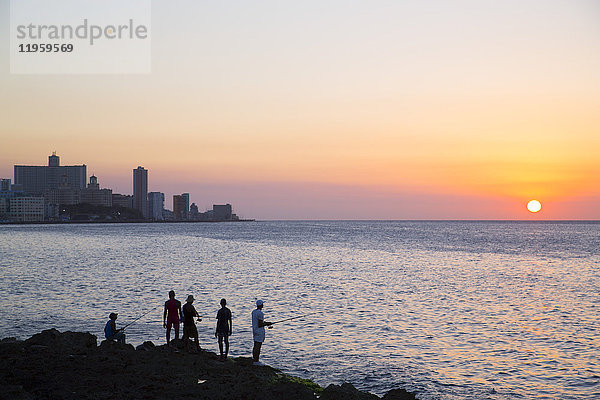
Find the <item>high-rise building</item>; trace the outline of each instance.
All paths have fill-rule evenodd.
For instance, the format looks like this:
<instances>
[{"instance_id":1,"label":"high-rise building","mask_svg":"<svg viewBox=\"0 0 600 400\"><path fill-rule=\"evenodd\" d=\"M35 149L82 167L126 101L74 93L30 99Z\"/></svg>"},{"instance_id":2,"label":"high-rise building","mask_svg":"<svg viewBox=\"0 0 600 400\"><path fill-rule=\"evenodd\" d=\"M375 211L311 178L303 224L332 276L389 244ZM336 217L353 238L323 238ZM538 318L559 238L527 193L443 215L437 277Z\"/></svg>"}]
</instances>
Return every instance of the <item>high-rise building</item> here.
<instances>
[{"instance_id":1,"label":"high-rise building","mask_svg":"<svg viewBox=\"0 0 600 400\"><path fill-rule=\"evenodd\" d=\"M173 212L176 220L189 220L189 193L184 193L180 195L173 195Z\"/></svg>"},{"instance_id":2,"label":"high-rise building","mask_svg":"<svg viewBox=\"0 0 600 400\"><path fill-rule=\"evenodd\" d=\"M148 218L149 218L155 221L159 221L164 219L163 215L164 209L164 194L160 192L149 192L148 195Z\"/></svg>"},{"instance_id":3,"label":"high-rise building","mask_svg":"<svg viewBox=\"0 0 600 400\"><path fill-rule=\"evenodd\" d=\"M138 165L138 168L133 170L133 208L139 210L144 218L148 218L148 170Z\"/></svg>"},{"instance_id":4,"label":"high-rise building","mask_svg":"<svg viewBox=\"0 0 600 400\"><path fill-rule=\"evenodd\" d=\"M21 185L23 190L26 194L43 195L47 190L58 189L64 176L72 189L77 190L85 188L86 175L86 165L60 166L60 159L54 152L49 158L48 162L48 166L36 166L14 165L14 179L16 185Z\"/></svg>"}]
</instances>

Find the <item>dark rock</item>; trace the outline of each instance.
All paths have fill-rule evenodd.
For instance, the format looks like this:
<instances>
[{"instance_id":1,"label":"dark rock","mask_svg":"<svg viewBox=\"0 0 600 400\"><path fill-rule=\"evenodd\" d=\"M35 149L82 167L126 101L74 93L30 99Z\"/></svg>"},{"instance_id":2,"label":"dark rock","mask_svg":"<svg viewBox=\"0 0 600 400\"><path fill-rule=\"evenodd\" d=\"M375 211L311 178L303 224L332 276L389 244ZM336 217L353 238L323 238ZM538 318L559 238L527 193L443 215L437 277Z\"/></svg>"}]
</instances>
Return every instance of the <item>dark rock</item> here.
<instances>
[{"instance_id":1,"label":"dark rock","mask_svg":"<svg viewBox=\"0 0 600 400\"><path fill-rule=\"evenodd\" d=\"M344 383L340 386L331 384L325 388L320 398L322 400L374 400L379 399L379 397L369 393L362 392L355 388L352 384L348 383Z\"/></svg>"},{"instance_id":2,"label":"dark rock","mask_svg":"<svg viewBox=\"0 0 600 400\"><path fill-rule=\"evenodd\" d=\"M110 354L125 352L136 351L132 344L127 344L119 343L115 341L111 340L103 340L98 348L101 353L112 353Z\"/></svg>"},{"instance_id":3,"label":"dark rock","mask_svg":"<svg viewBox=\"0 0 600 400\"><path fill-rule=\"evenodd\" d=\"M383 400L416 400L415 394L407 391L404 389L392 389L383 396Z\"/></svg>"},{"instance_id":4,"label":"dark rock","mask_svg":"<svg viewBox=\"0 0 600 400\"><path fill-rule=\"evenodd\" d=\"M141 351L149 351L155 348L155 345L150 341L146 341L140 345L139 344L136 348L136 350Z\"/></svg>"},{"instance_id":5,"label":"dark rock","mask_svg":"<svg viewBox=\"0 0 600 400\"><path fill-rule=\"evenodd\" d=\"M61 332L51 329L38 334L23 342L0 341L0 399L24 399L96 400L106 398L137 399L176 398L215 400L258 400L262 399L315 400L320 393L320 400L377 400L377 396L359 391L351 384L331 385L324 389L310 380L293 377L271 367L253 367L251 358L239 356L220 363L216 354L204 350L192 353L177 351L174 347L156 346L151 342L145 342L137 352L131 344L124 344L104 340L98 347L96 337L88 333ZM391 391L385 399L392 400L403 397L390 397L402 392Z\"/></svg>"},{"instance_id":6,"label":"dark rock","mask_svg":"<svg viewBox=\"0 0 600 400\"><path fill-rule=\"evenodd\" d=\"M24 341L27 344L34 345L38 345L51 346L55 345L58 339L57 339L60 335L59 331L53 328L51 329L42 331L41 333L36 334L30 338Z\"/></svg>"},{"instance_id":7,"label":"dark rock","mask_svg":"<svg viewBox=\"0 0 600 400\"><path fill-rule=\"evenodd\" d=\"M0 399L23 400L32 400L36 398L32 394L28 393L24 390L23 386L19 385L2 384L0 387Z\"/></svg>"},{"instance_id":8,"label":"dark rock","mask_svg":"<svg viewBox=\"0 0 600 400\"><path fill-rule=\"evenodd\" d=\"M86 333L72 332L68 331L61 334L59 331L53 328L42 332L33 336L25 341L25 344L29 346L44 346L49 347L54 350L62 350L69 349L72 351L83 351L93 349L97 346L97 337L87 332Z\"/></svg>"}]
</instances>

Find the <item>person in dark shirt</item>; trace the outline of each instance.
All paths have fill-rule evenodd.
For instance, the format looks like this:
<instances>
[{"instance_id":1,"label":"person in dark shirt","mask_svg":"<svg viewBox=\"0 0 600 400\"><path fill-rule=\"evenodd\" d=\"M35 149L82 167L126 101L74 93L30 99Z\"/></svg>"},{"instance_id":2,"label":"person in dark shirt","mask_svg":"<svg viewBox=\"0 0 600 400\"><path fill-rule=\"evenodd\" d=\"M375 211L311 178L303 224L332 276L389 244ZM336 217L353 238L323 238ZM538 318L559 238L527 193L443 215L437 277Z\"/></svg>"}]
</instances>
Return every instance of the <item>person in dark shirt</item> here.
<instances>
[{"instance_id":1,"label":"person in dark shirt","mask_svg":"<svg viewBox=\"0 0 600 400\"><path fill-rule=\"evenodd\" d=\"M125 344L125 335L123 332L123 328L119 329L116 328L116 321L118 314L116 313L110 313L109 317L109 321L106 323L104 331L105 332L105 336L107 340L115 340L119 343Z\"/></svg>"},{"instance_id":2,"label":"person in dark shirt","mask_svg":"<svg viewBox=\"0 0 600 400\"><path fill-rule=\"evenodd\" d=\"M216 317L217 323L215 333L215 338L218 338L218 341L220 353L220 357L223 361L227 359L229 348L229 341L228 337L232 334L232 315L230 309L226 307L226 299L222 298L220 302L221 308L218 312ZM225 342L225 353L223 350L223 342Z\"/></svg>"},{"instance_id":3,"label":"person in dark shirt","mask_svg":"<svg viewBox=\"0 0 600 400\"><path fill-rule=\"evenodd\" d=\"M200 349L199 343L198 332L195 323L194 318L200 318L195 308L192 304L194 300L193 296L189 295L187 298L186 303L183 307L183 318L184 322L183 331L183 340L185 344L187 350L189 353L189 342L188 338L193 338L195 342L196 349L197 353Z\"/></svg>"},{"instance_id":4,"label":"person in dark shirt","mask_svg":"<svg viewBox=\"0 0 600 400\"><path fill-rule=\"evenodd\" d=\"M181 309L181 302L175 299L175 293L172 289L169 293L169 300L165 302L163 318L163 325L166 330L166 341L168 346L170 343L170 333L173 326L175 330L175 343L178 339L179 331L179 325L181 320L183 316Z\"/></svg>"}]
</instances>

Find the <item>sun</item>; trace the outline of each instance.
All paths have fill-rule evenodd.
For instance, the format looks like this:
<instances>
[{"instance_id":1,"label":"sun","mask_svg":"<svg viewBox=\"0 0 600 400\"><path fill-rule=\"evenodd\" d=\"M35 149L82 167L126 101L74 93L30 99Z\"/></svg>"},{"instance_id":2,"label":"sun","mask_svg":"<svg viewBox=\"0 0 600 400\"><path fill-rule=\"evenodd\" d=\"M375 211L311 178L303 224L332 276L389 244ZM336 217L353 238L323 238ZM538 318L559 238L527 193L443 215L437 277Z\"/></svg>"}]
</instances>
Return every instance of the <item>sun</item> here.
<instances>
[{"instance_id":1,"label":"sun","mask_svg":"<svg viewBox=\"0 0 600 400\"><path fill-rule=\"evenodd\" d=\"M527 207L528 210L533 213L536 213L540 211L542 207L541 203L537 200L532 200L528 202Z\"/></svg>"}]
</instances>

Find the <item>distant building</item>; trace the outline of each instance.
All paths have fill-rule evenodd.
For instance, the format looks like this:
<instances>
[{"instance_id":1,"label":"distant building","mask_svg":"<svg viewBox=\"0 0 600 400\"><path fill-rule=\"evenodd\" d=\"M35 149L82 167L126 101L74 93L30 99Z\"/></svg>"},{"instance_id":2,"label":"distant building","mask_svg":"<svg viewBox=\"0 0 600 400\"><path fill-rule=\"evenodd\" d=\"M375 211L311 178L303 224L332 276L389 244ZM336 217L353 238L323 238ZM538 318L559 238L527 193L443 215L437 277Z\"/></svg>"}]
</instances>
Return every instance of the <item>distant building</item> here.
<instances>
[{"instance_id":1,"label":"distant building","mask_svg":"<svg viewBox=\"0 0 600 400\"><path fill-rule=\"evenodd\" d=\"M44 221L44 215L45 203L43 197L15 197L10 199L9 211L8 215L10 220L16 222L40 222Z\"/></svg>"},{"instance_id":2,"label":"distant building","mask_svg":"<svg viewBox=\"0 0 600 400\"><path fill-rule=\"evenodd\" d=\"M0 221L5 221L9 219L9 215L10 199L8 198L0 197Z\"/></svg>"},{"instance_id":3,"label":"distant building","mask_svg":"<svg viewBox=\"0 0 600 400\"><path fill-rule=\"evenodd\" d=\"M148 170L138 165L138 168L133 170L133 208L140 211L144 218L148 218Z\"/></svg>"},{"instance_id":4,"label":"distant building","mask_svg":"<svg viewBox=\"0 0 600 400\"><path fill-rule=\"evenodd\" d=\"M164 194L160 192L149 192L148 195L148 218L153 219L151 220L157 221L164 220Z\"/></svg>"},{"instance_id":5,"label":"distant building","mask_svg":"<svg viewBox=\"0 0 600 400\"><path fill-rule=\"evenodd\" d=\"M184 193L180 195L173 195L173 212L176 220L189 220L189 193Z\"/></svg>"},{"instance_id":6,"label":"distant building","mask_svg":"<svg viewBox=\"0 0 600 400\"><path fill-rule=\"evenodd\" d=\"M18 194L22 194L22 191L18 189L20 189L20 185L15 185L11 184L11 179L0 179L0 198L14 197L18 195Z\"/></svg>"},{"instance_id":7,"label":"distant building","mask_svg":"<svg viewBox=\"0 0 600 400\"><path fill-rule=\"evenodd\" d=\"M199 220L199 214L200 216L199 210L196 204L194 203L193 202L190 206L190 210L189 217L191 220Z\"/></svg>"},{"instance_id":8,"label":"distant building","mask_svg":"<svg viewBox=\"0 0 600 400\"><path fill-rule=\"evenodd\" d=\"M163 219L166 221L174 221L175 219L174 213L170 210L165 209L164 211L163 209Z\"/></svg>"},{"instance_id":9,"label":"distant building","mask_svg":"<svg viewBox=\"0 0 600 400\"><path fill-rule=\"evenodd\" d=\"M64 175L70 187L75 190L84 189L87 174L86 171L86 165L64 166L60 166L59 157L54 153L49 157L48 166L34 166L14 165L14 175L15 185L21 185L23 190L26 194L37 195L43 195L49 190L58 189Z\"/></svg>"},{"instance_id":10,"label":"distant building","mask_svg":"<svg viewBox=\"0 0 600 400\"><path fill-rule=\"evenodd\" d=\"M97 179L97 177L92 175L90 179L89 183L86 189L82 189L80 195L80 202L99 206L112 207L113 202L112 199L112 189L100 189Z\"/></svg>"},{"instance_id":11,"label":"distant building","mask_svg":"<svg viewBox=\"0 0 600 400\"><path fill-rule=\"evenodd\" d=\"M45 201L49 204L62 205L72 205L80 203L80 189L72 187L69 182L68 176L62 175L58 187L48 189L43 193Z\"/></svg>"},{"instance_id":12,"label":"distant building","mask_svg":"<svg viewBox=\"0 0 600 400\"><path fill-rule=\"evenodd\" d=\"M133 196L128 195L116 194L113 193L111 197L112 197L112 205L115 206L127 208L133 208Z\"/></svg>"},{"instance_id":13,"label":"distant building","mask_svg":"<svg viewBox=\"0 0 600 400\"><path fill-rule=\"evenodd\" d=\"M20 189L19 186L21 185L11 185L11 179L0 179L0 221L7 221L11 220L10 211L10 199L18 197L23 197L23 193L19 190L15 190L15 188Z\"/></svg>"},{"instance_id":14,"label":"distant building","mask_svg":"<svg viewBox=\"0 0 600 400\"><path fill-rule=\"evenodd\" d=\"M232 208L231 204L227 204L223 205L213 205L213 215L212 215L215 220L223 221L227 220L232 220Z\"/></svg>"},{"instance_id":15,"label":"distant building","mask_svg":"<svg viewBox=\"0 0 600 400\"><path fill-rule=\"evenodd\" d=\"M45 210L44 208L45 216L45 220L50 221L56 221L61 220L60 209L60 208L58 204L53 204L45 203ZM65 216L63 220L68 220Z\"/></svg>"}]
</instances>

